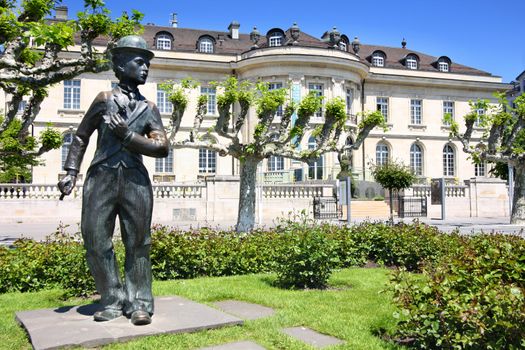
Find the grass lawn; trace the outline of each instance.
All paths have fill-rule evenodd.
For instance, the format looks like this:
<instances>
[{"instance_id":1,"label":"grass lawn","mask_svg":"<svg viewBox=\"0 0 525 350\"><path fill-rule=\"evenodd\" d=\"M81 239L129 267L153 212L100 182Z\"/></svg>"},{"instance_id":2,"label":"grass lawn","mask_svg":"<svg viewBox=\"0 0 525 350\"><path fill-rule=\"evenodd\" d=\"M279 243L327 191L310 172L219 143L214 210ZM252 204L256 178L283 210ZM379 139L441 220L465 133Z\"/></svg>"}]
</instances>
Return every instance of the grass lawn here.
<instances>
[{"instance_id":1,"label":"grass lawn","mask_svg":"<svg viewBox=\"0 0 525 350\"><path fill-rule=\"evenodd\" d=\"M388 280L388 270L379 268L368 269L360 268L353 268L336 271L330 280L331 289L323 291L312 290L300 291L283 290L272 286L274 275L255 275L154 282L154 295L179 295L195 301L209 304L215 301L231 299L246 301L272 307L277 311L274 316L252 321L246 321L244 325L188 334L152 336L124 343L108 345L103 349L192 349L243 340L252 340L268 349L312 349L312 348L280 332L282 327L306 326L320 332L334 336L344 340L345 344L329 348L358 350L377 349L402 349L385 342L373 334L380 328L388 329L394 326L393 312L394 308L389 293L380 293L385 287ZM0 311L3 316L0 326L0 349L31 349L25 333L14 320L15 311L88 303L84 300L60 300L61 291L54 290L34 293L11 293L0 295Z\"/></svg>"}]
</instances>

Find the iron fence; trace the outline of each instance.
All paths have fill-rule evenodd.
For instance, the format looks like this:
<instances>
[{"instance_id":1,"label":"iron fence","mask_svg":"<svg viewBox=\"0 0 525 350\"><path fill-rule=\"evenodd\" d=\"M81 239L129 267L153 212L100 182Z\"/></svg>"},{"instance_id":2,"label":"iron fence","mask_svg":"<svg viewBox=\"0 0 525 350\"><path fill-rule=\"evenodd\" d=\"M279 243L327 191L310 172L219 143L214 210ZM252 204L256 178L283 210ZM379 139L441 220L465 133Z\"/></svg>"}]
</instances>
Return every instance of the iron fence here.
<instances>
[{"instance_id":1,"label":"iron fence","mask_svg":"<svg viewBox=\"0 0 525 350\"><path fill-rule=\"evenodd\" d=\"M338 205L336 198L332 197L314 197L313 203L314 219L340 219L342 216L342 207Z\"/></svg>"}]
</instances>

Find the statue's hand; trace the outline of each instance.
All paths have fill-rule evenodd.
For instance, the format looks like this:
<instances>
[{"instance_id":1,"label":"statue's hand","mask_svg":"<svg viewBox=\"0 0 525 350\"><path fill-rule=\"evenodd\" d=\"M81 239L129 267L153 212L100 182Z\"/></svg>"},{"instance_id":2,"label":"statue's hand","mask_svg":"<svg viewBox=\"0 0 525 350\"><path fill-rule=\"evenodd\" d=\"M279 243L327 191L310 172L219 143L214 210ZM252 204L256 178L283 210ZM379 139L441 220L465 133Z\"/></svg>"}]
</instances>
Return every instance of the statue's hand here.
<instances>
[{"instance_id":1,"label":"statue's hand","mask_svg":"<svg viewBox=\"0 0 525 350\"><path fill-rule=\"evenodd\" d=\"M108 125L111 130L120 138L123 139L128 135L129 131L128 125L127 122L119 115L117 114L113 114L109 116L109 121Z\"/></svg>"},{"instance_id":2,"label":"statue's hand","mask_svg":"<svg viewBox=\"0 0 525 350\"><path fill-rule=\"evenodd\" d=\"M76 177L75 175L67 174L63 179L58 182L58 187L60 191L63 195L69 195L72 191L75 186L76 182Z\"/></svg>"}]
</instances>

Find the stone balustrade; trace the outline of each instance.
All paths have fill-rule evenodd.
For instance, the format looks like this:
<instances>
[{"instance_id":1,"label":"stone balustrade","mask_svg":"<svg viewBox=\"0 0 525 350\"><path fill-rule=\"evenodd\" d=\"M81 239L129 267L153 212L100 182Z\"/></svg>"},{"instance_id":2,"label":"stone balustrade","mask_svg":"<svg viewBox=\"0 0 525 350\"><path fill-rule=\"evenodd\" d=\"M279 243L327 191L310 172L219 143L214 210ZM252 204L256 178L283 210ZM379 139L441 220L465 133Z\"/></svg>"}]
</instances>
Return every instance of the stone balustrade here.
<instances>
[{"instance_id":1,"label":"stone balustrade","mask_svg":"<svg viewBox=\"0 0 525 350\"><path fill-rule=\"evenodd\" d=\"M154 198L158 199L163 198L204 198L203 193L207 184L203 183L201 184L172 184L154 185L152 186L153 190Z\"/></svg>"},{"instance_id":2,"label":"stone balustrade","mask_svg":"<svg viewBox=\"0 0 525 350\"><path fill-rule=\"evenodd\" d=\"M56 185L52 184L0 184L0 200L21 200L25 199L30 200L40 200L59 199L61 194ZM70 196L74 198L81 198L82 194L82 186L75 187Z\"/></svg>"},{"instance_id":3,"label":"stone balustrade","mask_svg":"<svg viewBox=\"0 0 525 350\"><path fill-rule=\"evenodd\" d=\"M0 200L48 200L59 199L61 194L56 185L46 184L0 184ZM154 199L166 198L204 198L203 192L207 184L172 184L152 185ZM76 186L69 197L77 199L82 197L82 185Z\"/></svg>"},{"instance_id":4,"label":"stone balustrade","mask_svg":"<svg viewBox=\"0 0 525 350\"><path fill-rule=\"evenodd\" d=\"M332 192L334 185L329 183L323 184L300 184L297 183L293 184L280 184L262 185L262 197L265 199L277 199L290 198L294 199L319 197L326 196L328 192Z\"/></svg>"},{"instance_id":5,"label":"stone balustrade","mask_svg":"<svg viewBox=\"0 0 525 350\"><path fill-rule=\"evenodd\" d=\"M461 197L461 198L469 196L469 186L463 185L446 185L445 188L445 196L448 197ZM417 197L430 197L431 194L430 185L413 185L412 188L412 196Z\"/></svg>"},{"instance_id":6,"label":"stone balustrade","mask_svg":"<svg viewBox=\"0 0 525 350\"><path fill-rule=\"evenodd\" d=\"M263 198L267 199L306 198L325 196L332 191L334 185L331 183L307 184L295 183L293 184L264 184L262 187ZM30 184L0 184L0 200L50 200L59 199L61 194L56 185ZM156 184L152 185L153 194L155 199L178 199L183 198L202 199L206 199L207 183L179 184L175 183L173 184ZM82 196L82 185L75 187L72 193L68 198L76 198L80 199Z\"/></svg>"}]
</instances>

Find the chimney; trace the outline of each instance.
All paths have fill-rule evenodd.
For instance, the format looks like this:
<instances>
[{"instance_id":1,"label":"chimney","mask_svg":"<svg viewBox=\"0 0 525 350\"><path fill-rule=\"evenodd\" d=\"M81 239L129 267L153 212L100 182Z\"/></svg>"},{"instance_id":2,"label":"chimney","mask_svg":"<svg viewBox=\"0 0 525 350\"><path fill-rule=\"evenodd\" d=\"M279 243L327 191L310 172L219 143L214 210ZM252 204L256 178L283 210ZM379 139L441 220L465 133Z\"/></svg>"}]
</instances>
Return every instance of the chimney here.
<instances>
[{"instance_id":1,"label":"chimney","mask_svg":"<svg viewBox=\"0 0 525 350\"><path fill-rule=\"evenodd\" d=\"M170 17L170 21L171 27L176 28L178 27L178 24L177 13L171 13Z\"/></svg>"},{"instance_id":2,"label":"chimney","mask_svg":"<svg viewBox=\"0 0 525 350\"><path fill-rule=\"evenodd\" d=\"M68 7L66 6L59 6L55 8L55 19L60 20L67 20L68 18Z\"/></svg>"},{"instance_id":3,"label":"chimney","mask_svg":"<svg viewBox=\"0 0 525 350\"><path fill-rule=\"evenodd\" d=\"M237 40L239 39L239 29L240 25L236 20L232 21L228 28L230 37Z\"/></svg>"}]
</instances>

